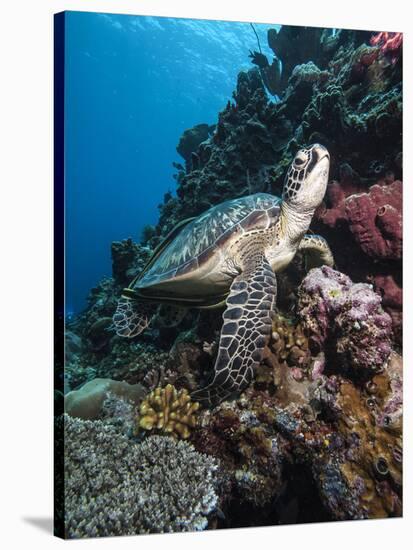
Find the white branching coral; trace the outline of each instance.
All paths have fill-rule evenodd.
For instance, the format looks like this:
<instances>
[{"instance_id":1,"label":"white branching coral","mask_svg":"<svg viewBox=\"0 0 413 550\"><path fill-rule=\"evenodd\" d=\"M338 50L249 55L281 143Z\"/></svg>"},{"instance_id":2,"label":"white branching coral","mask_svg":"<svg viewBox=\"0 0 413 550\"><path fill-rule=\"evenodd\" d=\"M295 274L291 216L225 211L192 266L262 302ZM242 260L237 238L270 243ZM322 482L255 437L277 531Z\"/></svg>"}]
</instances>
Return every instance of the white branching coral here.
<instances>
[{"instance_id":1,"label":"white branching coral","mask_svg":"<svg viewBox=\"0 0 413 550\"><path fill-rule=\"evenodd\" d=\"M114 426L103 421L85 421L65 415L65 525L67 538L74 538L201 530L208 526L208 515L216 509L218 502L216 491L218 464L215 459L197 452L190 443L163 436L150 436L141 443L135 443Z\"/></svg>"}]
</instances>

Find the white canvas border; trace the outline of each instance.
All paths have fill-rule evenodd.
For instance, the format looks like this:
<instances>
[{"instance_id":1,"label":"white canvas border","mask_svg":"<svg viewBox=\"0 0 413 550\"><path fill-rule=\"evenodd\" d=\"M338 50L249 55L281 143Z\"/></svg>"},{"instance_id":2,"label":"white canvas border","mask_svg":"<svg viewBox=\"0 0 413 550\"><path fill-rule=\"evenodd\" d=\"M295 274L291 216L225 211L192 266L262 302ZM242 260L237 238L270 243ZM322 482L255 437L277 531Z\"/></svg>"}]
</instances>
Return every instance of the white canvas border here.
<instances>
[{"instance_id":1,"label":"white canvas border","mask_svg":"<svg viewBox=\"0 0 413 550\"><path fill-rule=\"evenodd\" d=\"M405 98L404 107L405 133L404 141L405 193L405 289L404 293L406 349L404 359L405 385L405 456L404 518L395 520L331 523L219 531L185 535L153 536L78 541L71 544L110 548L135 548L139 544L149 549L162 547L205 548L215 545L232 548L335 548L406 548L409 543L413 496L412 472L412 349L408 336L413 334L410 307L412 300L412 249L411 245L412 217L408 209L412 207L412 141L408 126L412 120L411 52L408 3L396 2L348 0L340 2L313 0L280 3L261 0L243 4L235 0L199 2L180 0L43 0L39 2L15 0L2 6L2 27L0 49L2 59L1 110L1 199L0 204L1 246L1 388L2 451L1 456L2 529L0 535L5 548L49 548L65 543L52 537L45 527L52 513L52 346L52 67L52 14L65 9L293 24L404 31Z\"/></svg>"}]
</instances>

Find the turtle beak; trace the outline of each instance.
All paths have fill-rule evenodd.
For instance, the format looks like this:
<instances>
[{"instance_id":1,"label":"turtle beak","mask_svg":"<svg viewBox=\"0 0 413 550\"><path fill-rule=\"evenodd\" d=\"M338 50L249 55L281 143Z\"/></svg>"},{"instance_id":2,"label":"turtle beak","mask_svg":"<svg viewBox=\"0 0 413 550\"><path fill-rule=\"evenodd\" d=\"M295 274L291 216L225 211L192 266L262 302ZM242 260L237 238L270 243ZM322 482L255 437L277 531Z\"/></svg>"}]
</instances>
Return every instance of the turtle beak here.
<instances>
[{"instance_id":1,"label":"turtle beak","mask_svg":"<svg viewBox=\"0 0 413 550\"><path fill-rule=\"evenodd\" d=\"M311 173L313 169L317 166L322 162L328 166L329 166L329 161L330 159L328 151L323 145L317 144L313 144L310 149L311 156L310 161L307 167L307 173Z\"/></svg>"},{"instance_id":2,"label":"turtle beak","mask_svg":"<svg viewBox=\"0 0 413 550\"><path fill-rule=\"evenodd\" d=\"M328 150L323 145L319 144L314 144L312 147L312 154L315 156L313 157L316 163L320 161L324 158L330 159L330 156Z\"/></svg>"}]
</instances>

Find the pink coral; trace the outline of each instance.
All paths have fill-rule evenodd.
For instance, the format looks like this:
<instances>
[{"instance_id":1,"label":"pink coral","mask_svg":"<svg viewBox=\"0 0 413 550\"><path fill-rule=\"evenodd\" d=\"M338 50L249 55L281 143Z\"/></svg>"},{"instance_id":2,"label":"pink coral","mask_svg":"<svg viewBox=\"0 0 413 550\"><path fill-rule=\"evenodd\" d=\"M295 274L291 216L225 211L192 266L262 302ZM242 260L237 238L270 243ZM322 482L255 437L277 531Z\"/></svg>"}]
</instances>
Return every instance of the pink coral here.
<instances>
[{"instance_id":1,"label":"pink coral","mask_svg":"<svg viewBox=\"0 0 413 550\"><path fill-rule=\"evenodd\" d=\"M316 217L326 225L333 228L338 224L347 222L345 207L345 200L349 193L342 184L341 182L333 181L328 184L326 196L331 207L330 208L326 208L325 204L320 207L316 213Z\"/></svg>"},{"instance_id":2,"label":"pink coral","mask_svg":"<svg viewBox=\"0 0 413 550\"><path fill-rule=\"evenodd\" d=\"M401 344L402 310L402 295L400 275L401 271L400 267L403 240L402 229L402 182L394 179L394 175L389 173L368 189L360 183L360 179L347 164L340 168L340 181L334 181L327 186L327 200L329 207L322 205L315 214L315 219L330 231L328 239L331 244L336 240L334 253L341 268L355 278L374 284L375 288L382 296L383 306L392 318L395 340ZM349 228L349 233L343 232L345 228Z\"/></svg>"},{"instance_id":3,"label":"pink coral","mask_svg":"<svg viewBox=\"0 0 413 550\"><path fill-rule=\"evenodd\" d=\"M373 46L380 46L380 50L382 54L388 56L393 64L397 61L400 55L402 46L403 38L403 33L399 32L379 32L371 38L370 43Z\"/></svg>"},{"instance_id":4,"label":"pink coral","mask_svg":"<svg viewBox=\"0 0 413 550\"><path fill-rule=\"evenodd\" d=\"M402 251L402 185L401 181L396 181L387 186L374 185L365 193L349 196L344 203L345 214L351 231L356 241L360 246L364 253L373 258L394 260L401 259Z\"/></svg>"},{"instance_id":5,"label":"pink coral","mask_svg":"<svg viewBox=\"0 0 413 550\"><path fill-rule=\"evenodd\" d=\"M362 188L359 175L354 171L349 164L344 163L340 167L340 181L334 180L328 184L326 195L330 209L323 203L316 213L316 218L320 219L322 222L330 227L335 227L338 223L346 221L345 205L344 201L350 195L362 192Z\"/></svg>"},{"instance_id":6,"label":"pink coral","mask_svg":"<svg viewBox=\"0 0 413 550\"><path fill-rule=\"evenodd\" d=\"M399 285L396 281L394 276L390 274L384 275L379 274L374 277L374 282L376 290L382 294L382 305L392 318L396 339L401 342L402 316L402 304L403 292Z\"/></svg>"}]
</instances>

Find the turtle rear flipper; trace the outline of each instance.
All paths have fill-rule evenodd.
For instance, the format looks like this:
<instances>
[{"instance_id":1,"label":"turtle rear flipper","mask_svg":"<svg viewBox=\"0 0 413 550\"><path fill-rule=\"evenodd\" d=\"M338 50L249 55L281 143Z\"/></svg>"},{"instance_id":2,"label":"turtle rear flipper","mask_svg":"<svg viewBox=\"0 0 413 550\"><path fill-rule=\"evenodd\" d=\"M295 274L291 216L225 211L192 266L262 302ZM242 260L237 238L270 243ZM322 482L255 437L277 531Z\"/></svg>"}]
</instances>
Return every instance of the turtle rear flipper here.
<instances>
[{"instance_id":1,"label":"turtle rear flipper","mask_svg":"<svg viewBox=\"0 0 413 550\"><path fill-rule=\"evenodd\" d=\"M227 308L223 315L224 323L222 327L217 358L214 369L214 377L211 383L205 387L192 393L191 397L207 406L213 406L232 395L241 391L247 387L253 378L254 370L262 360L264 347L268 342L272 327L272 319L276 297L276 277L264 253L255 254L247 261L244 271L233 280L227 302Z\"/></svg>"},{"instance_id":2,"label":"turtle rear flipper","mask_svg":"<svg viewBox=\"0 0 413 550\"><path fill-rule=\"evenodd\" d=\"M139 302L138 301L123 297L119 299L117 309L113 317L113 321L115 329L117 335L123 337L132 338L138 335L148 327L152 316L156 312L156 307L151 304Z\"/></svg>"}]
</instances>

